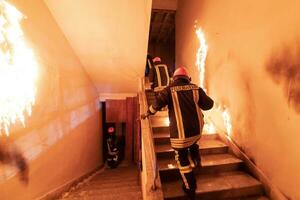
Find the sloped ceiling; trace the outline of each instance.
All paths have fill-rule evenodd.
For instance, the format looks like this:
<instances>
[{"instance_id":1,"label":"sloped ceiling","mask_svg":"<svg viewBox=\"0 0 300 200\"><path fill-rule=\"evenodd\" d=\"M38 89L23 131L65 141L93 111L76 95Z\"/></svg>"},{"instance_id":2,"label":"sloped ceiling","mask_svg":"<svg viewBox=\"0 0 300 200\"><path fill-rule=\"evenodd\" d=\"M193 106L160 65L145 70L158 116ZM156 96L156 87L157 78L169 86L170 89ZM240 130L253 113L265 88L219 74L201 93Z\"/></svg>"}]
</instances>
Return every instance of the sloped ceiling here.
<instances>
[{"instance_id":1,"label":"sloped ceiling","mask_svg":"<svg viewBox=\"0 0 300 200\"><path fill-rule=\"evenodd\" d=\"M154 9L152 10L149 40L150 43L163 43L174 42L175 44L175 11L171 10L166 10Z\"/></svg>"},{"instance_id":2,"label":"sloped ceiling","mask_svg":"<svg viewBox=\"0 0 300 200\"><path fill-rule=\"evenodd\" d=\"M139 78L143 76L144 72L150 21L151 9L151 0L75 0L44 0L50 11L63 32L97 88L100 95L103 93L133 93L137 92Z\"/></svg>"}]
</instances>

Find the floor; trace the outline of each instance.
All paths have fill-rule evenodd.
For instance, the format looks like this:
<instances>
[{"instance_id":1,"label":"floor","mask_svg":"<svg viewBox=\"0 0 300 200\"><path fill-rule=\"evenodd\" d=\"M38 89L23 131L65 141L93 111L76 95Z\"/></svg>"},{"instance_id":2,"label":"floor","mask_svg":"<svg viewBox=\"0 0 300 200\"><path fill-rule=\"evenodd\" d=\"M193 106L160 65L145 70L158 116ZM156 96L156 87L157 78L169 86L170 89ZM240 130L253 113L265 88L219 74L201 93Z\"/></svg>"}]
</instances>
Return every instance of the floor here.
<instances>
[{"instance_id":1,"label":"floor","mask_svg":"<svg viewBox=\"0 0 300 200\"><path fill-rule=\"evenodd\" d=\"M116 169L112 169L105 167L94 174L74 187L68 192L67 192L59 199L66 200L121 200L138 200L142 199L142 193L141 191L139 174L136 165L131 165L121 164Z\"/></svg>"}]
</instances>

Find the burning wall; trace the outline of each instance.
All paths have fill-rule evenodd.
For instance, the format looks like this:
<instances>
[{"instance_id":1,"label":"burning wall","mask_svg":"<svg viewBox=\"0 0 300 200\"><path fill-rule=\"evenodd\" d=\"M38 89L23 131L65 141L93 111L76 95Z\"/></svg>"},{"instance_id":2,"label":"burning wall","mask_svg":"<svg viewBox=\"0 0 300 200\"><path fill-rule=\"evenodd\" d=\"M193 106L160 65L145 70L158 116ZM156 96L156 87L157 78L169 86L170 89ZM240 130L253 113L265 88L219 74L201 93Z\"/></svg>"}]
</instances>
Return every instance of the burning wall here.
<instances>
[{"instance_id":1,"label":"burning wall","mask_svg":"<svg viewBox=\"0 0 300 200\"><path fill-rule=\"evenodd\" d=\"M30 117L24 113L25 119L24 126L18 122L10 128L10 132L9 141L15 144L26 158L28 160L30 169L28 185L22 185L16 175L15 169L9 166L0 165L0 199L34 199L54 190L76 178L89 172L101 164L101 150L100 137L101 137L100 126L98 96L96 90L86 74L80 62L62 33L61 32L44 3L38 0L13 0L8 1L27 17L21 21L21 26L26 42L34 54L38 68L34 106ZM5 82L7 88L11 90L19 89L21 93L25 91L18 87L9 87L8 82ZM22 100L23 96L21 94L17 99ZM28 63L23 61L23 66Z\"/></svg>"},{"instance_id":2,"label":"burning wall","mask_svg":"<svg viewBox=\"0 0 300 200\"><path fill-rule=\"evenodd\" d=\"M300 162L299 157L300 153L299 144L300 139L299 112L299 53L298 36L300 32L300 17L298 9L300 5L300 1L292 0L288 2L280 0L271 1L245 0L246 1L230 0L225 1L209 0L200 1L194 0L187 1L179 0L176 21L176 64L189 66L194 82L199 82L199 73L196 66L196 54L199 47L199 42L195 33L195 27L201 27L205 35L208 48L206 63L206 75L205 84L210 95L220 104L227 106L232 119L232 137L247 154L277 187L288 197L292 199L300 199L300 193L298 189L300 182Z\"/></svg>"}]
</instances>

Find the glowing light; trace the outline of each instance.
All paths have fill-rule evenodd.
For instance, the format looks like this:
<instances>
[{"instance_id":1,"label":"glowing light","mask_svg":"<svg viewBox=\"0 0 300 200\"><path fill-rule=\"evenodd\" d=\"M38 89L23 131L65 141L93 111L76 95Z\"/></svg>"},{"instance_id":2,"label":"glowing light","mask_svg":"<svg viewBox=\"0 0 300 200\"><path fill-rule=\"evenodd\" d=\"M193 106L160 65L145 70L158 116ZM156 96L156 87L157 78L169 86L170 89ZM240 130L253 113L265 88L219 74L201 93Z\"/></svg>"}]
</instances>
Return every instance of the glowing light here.
<instances>
[{"instance_id":1,"label":"glowing light","mask_svg":"<svg viewBox=\"0 0 300 200\"><path fill-rule=\"evenodd\" d=\"M227 133L229 135L231 135L232 127L231 123L231 119L228 109L225 108L223 112L222 111L222 115L225 127L226 127Z\"/></svg>"},{"instance_id":2,"label":"glowing light","mask_svg":"<svg viewBox=\"0 0 300 200\"><path fill-rule=\"evenodd\" d=\"M16 8L8 3L4 0L0 0L0 78L0 135L4 132L8 135L10 126L19 120L25 127L25 114L31 115L31 110L32 106L35 102L37 71L37 65L35 61L34 56L30 48L27 47L20 24L20 21L25 17Z\"/></svg>"},{"instance_id":3,"label":"glowing light","mask_svg":"<svg viewBox=\"0 0 300 200\"><path fill-rule=\"evenodd\" d=\"M177 168L176 167L176 166L172 164L168 164L168 168L171 169Z\"/></svg>"},{"instance_id":4,"label":"glowing light","mask_svg":"<svg viewBox=\"0 0 300 200\"><path fill-rule=\"evenodd\" d=\"M169 117L165 117L163 121L165 122L163 122L165 126L169 126L170 124Z\"/></svg>"},{"instance_id":5,"label":"glowing light","mask_svg":"<svg viewBox=\"0 0 300 200\"><path fill-rule=\"evenodd\" d=\"M200 86L201 87L206 91L207 91L204 85L205 79L205 62L206 60L208 47L206 43L205 36L201 28L196 29L196 34L199 41L200 46L199 47L196 56L196 64L198 68L199 72ZM218 109L213 111L213 112L217 112L217 110L219 114L221 113L223 120L225 128L226 126L226 131L228 135L230 135L232 130L231 119L229 112L225 105L224 104L223 109ZM216 128L214 122L209 118L205 118L205 124L203 130L206 133L216 133Z\"/></svg>"},{"instance_id":6,"label":"glowing light","mask_svg":"<svg viewBox=\"0 0 300 200\"><path fill-rule=\"evenodd\" d=\"M216 133L216 129L214 125L211 121L207 121L206 119L207 123L206 121L205 124L203 128L203 132L206 133L211 134Z\"/></svg>"},{"instance_id":7,"label":"glowing light","mask_svg":"<svg viewBox=\"0 0 300 200\"><path fill-rule=\"evenodd\" d=\"M204 84L205 76L205 63L207 55L207 52L208 46L207 46L204 34L201 29L202 28L198 28L196 31L196 34L198 38L200 45L196 55L196 64L200 73L200 87L201 87L205 90Z\"/></svg>"}]
</instances>

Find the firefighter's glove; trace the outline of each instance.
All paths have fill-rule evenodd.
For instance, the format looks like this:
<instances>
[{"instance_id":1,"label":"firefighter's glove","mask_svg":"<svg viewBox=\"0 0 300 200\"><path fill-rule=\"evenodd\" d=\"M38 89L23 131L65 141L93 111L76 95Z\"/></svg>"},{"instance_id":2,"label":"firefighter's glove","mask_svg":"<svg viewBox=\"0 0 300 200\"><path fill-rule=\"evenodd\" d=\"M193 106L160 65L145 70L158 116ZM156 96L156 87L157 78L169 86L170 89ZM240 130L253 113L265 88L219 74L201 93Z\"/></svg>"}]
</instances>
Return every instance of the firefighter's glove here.
<instances>
[{"instance_id":1,"label":"firefighter's glove","mask_svg":"<svg viewBox=\"0 0 300 200\"><path fill-rule=\"evenodd\" d=\"M148 111L147 113L141 114L141 119L143 119L143 120L147 118L148 116L149 118L150 113Z\"/></svg>"}]
</instances>

